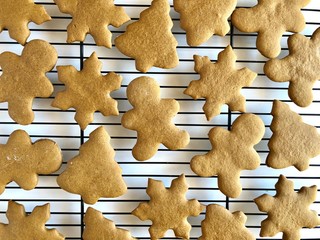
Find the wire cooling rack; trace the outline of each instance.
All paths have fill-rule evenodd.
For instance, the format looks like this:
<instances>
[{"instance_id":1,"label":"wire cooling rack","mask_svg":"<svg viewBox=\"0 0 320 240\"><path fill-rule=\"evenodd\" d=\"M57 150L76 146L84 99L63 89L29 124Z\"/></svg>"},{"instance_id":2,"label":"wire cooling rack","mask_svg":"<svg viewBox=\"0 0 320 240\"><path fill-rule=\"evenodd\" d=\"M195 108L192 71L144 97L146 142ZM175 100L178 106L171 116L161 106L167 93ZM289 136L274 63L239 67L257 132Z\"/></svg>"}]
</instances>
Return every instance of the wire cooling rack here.
<instances>
[{"instance_id":1,"label":"wire cooling rack","mask_svg":"<svg viewBox=\"0 0 320 240\"><path fill-rule=\"evenodd\" d=\"M121 54L115 47L109 49L95 46L92 36L88 35L85 42L81 43L66 44L66 26L71 20L71 16L60 13L52 0L38 0L37 3L44 5L48 12L52 17L52 21L40 25L30 24L31 34L29 41L33 39L43 39L49 41L57 50L59 54L58 65L73 65L80 69L84 60L95 50L103 64L103 73L114 71L123 76L122 88L112 95L119 103L120 117L104 117L99 113L95 113L95 120L83 133L74 120L75 110L61 111L50 106L55 94L50 98L39 98L34 101L35 120L30 126L21 126L15 123L8 117L7 104L0 104L0 142L5 144L11 132L17 129L25 129L33 139L49 138L57 142L63 150L64 161L61 170L54 174L40 176L39 185L33 191L24 191L12 182L0 197L0 222L7 222L5 215L8 200L12 199L24 204L29 213L36 205L51 203L51 218L48 223L48 227L56 228L69 239L80 239L84 227L82 220L87 206L81 200L80 196L67 193L59 188L56 183L56 178L65 167L67 161L77 154L80 145L87 140L90 132L100 125L104 126L112 138L111 143L116 151L116 159L123 170L123 176L128 186L128 192L124 196L113 199L101 199L94 207L103 212L105 217L113 220L117 226L130 230L137 239L149 239L148 229L150 221L143 222L129 213L141 202L149 199L146 193L147 178L162 180L168 187L172 179L185 172L190 188L186 197L198 199L203 204L217 203L233 211L242 210L248 217L247 226L259 240L260 222L267 216L258 210L252 199L266 193L273 195L275 191L274 187L279 175L283 174L294 181L297 190L302 186L320 185L320 157L313 159L308 171L300 172L293 168L275 170L265 166L265 159L268 153L267 143L271 135L269 127L272 119L270 113L273 99L279 99L289 104L293 110L301 114L306 122L319 128L320 116L320 83L316 84L314 91L315 100L309 108L299 108L290 101L287 94L288 83L274 83L265 77L262 70L266 59L260 55L255 46L256 34L247 34L239 32L232 26L229 34L223 38L215 36L200 47L189 47L186 42L185 32L179 28L179 15L171 8L171 15L174 22L173 33L179 42L178 51L181 63L176 69L167 70L152 68L148 75L135 71L134 61ZM253 171L243 171L241 177L243 192L238 199L228 199L217 189L217 177L207 178L198 177L190 170L189 163L192 156L205 153L211 148L207 135L210 129L216 126L230 128L235 118L240 114L236 112L229 112L227 107L224 107L222 113L209 122L205 118L202 108L204 100L195 101L182 93L190 81L200 78L194 71L193 54L208 56L215 62L218 53L230 44L238 56L238 68L246 66L259 74L252 86L241 90L247 99L247 111L256 114L262 118L266 126L266 133L262 141L256 147L262 159L261 167ZM188 131L191 136L191 142L186 148L178 151L170 151L162 147L151 161L139 162L132 157L131 150L136 140L136 132L125 129L120 125L121 115L131 107L127 100L125 92L129 82L139 76L149 76L155 78L161 86L162 97L174 98L178 100L181 106L181 110L174 120L177 126ZM308 36L320 26L320 1L314 0L303 10L308 25L302 33ZM115 0L116 5L123 6L134 22L137 20L141 11L150 5L151 0ZM0 51L10 51L20 54L23 47L9 38L8 32L4 31L0 36ZM201 222L205 216L203 212L199 217L188 218L192 226L191 239L197 239L201 234ZM320 239L320 227L313 229L302 229L302 239ZM47 74L55 86L55 93L63 89L63 85L58 82L56 69ZM256 5L256 0L238 0L238 6L245 7ZM282 42L283 51L280 57L287 55L287 40L290 33L283 35ZM125 31L126 24L118 29L111 27L113 38ZM320 213L320 193L312 207ZM168 231L165 239L175 239L172 232ZM267 239L282 239L279 233L275 238Z\"/></svg>"}]
</instances>

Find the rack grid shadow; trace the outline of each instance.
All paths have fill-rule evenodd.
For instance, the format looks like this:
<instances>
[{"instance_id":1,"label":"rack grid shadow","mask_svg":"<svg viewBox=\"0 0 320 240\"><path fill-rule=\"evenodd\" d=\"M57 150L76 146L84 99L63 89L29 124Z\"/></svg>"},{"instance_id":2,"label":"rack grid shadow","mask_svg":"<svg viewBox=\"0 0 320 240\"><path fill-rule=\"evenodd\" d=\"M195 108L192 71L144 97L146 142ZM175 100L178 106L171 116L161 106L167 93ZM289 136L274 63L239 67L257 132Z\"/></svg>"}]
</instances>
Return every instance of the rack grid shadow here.
<instances>
[{"instance_id":1,"label":"rack grid shadow","mask_svg":"<svg viewBox=\"0 0 320 240\"><path fill-rule=\"evenodd\" d=\"M134 60L124 56L113 45L112 49L96 46L91 36L87 36L85 42L66 44L66 28L71 19L69 15L62 14L51 0L38 0L52 17L52 21L39 25L30 23L31 35L28 41L35 39L43 39L51 43L57 50L59 55L57 65L74 65L78 70L94 50L103 64L103 73L114 71L123 76L122 88L111 95L118 101L120 115L116 117L104 117L98 112L94 114L95 121L82 132L74 119L75 110L62 111L50 106L55 94L65 87L58 81L56 68L47 74L55 88L53 96L48 98L37 98L33 105L35 120L31 125L25 126L18 125L9 118L7 103L0 103L0 143L5 144L11 132L17 129L24 129L29 133L33 141L43 138L49 138L57 142L63 151L63 167L54 174L40 176L38 187L31 191L24 191L14 183L10 183L0 198L0 222L7 222L5 215L8 200L14 200L25 205L29 213L36 205L51 204L51 218L47 224L49 228L56 228L69 239L80 239L84 228L82 220L88 205L84 204L79 195L70 194L60 189L56 182L56 177L65 169L67 161L77 154L80 145L88 139L89 133L99 126L104 125L111 137L111 144L116 150L116 160L123 170L123 176L128 186L128 192L122 197L111 199L100 199L94 207L103 212L104 216L114 221L117 226L130 230L133 236L139 239L150 239L148 231L151 221L142 222L130 213L140 202L149 200L146 191L148 178L161 179L168 188L173 178L184 172L190 186L187 197L197 199L205 205L217 203L233 211L242 210L248 217L247 226L258 240L267 238L259 238L260 222L267 216L258 210L252 199L266 193L273 195L275 192L274 185L281 173L295 182L295 188L298 189L303 186L320 185L320 157L312 159L310 168L302 173L292 168L277 170L268 168L264 162L268 153L267 144L271 136L270 124L272 119L270 113L273 100L278 99L288 103L292 109L302 115L305 122L320 128L320 85L319 80L314 89L314 101L309 108L300 108L292 103L287 94L288 84L271 82L263 73L263 66L266 60L255 47L256 34L248 34L240 32L232 26L230 32L224 37L215 36L199 47L189 47L186 42L185 32L179 27L179 14L173 10L171 1L171 14L174 24L172 31L179 43L177 50L181 61L177 68L169 70L153 68L146 74L136 71ZM182 93L191 80L199 79L199 75L194 72L193 55L209 56L212 61L216 60L217 54L230 44L238 56L237 67L247 67L259 74L251 87L246 87L242 91L247 101L247 111L260 116L266 125L265 138L255 147L262 159L261 167L253 171L242 171L241 178L243 191L239 198L229 199L219 191L216 177L202 178L195 175L189 167L190 160L194 155L206 153L211 147L207 134L211 128L217 126L229 128L240 113L230 112L225 105L222 109L222 113L211 121L207 121L202 110L204 100L194 100ZM125 94L127 85L135 78L141 76L149 76L155 78L161 86L161 96L165 98L174 98L178 100L181 108L174 120L177 126L188 131L191 137L190 143L184 150L170 151L161 146L155 157L150 161L138 162L133 158L131 152L136 140L136 133L122 127L120 122L124 112L131 108ZM302 11L308 24L302 34L310 37L313 31L320 26L320 3L315 0ZM151 0L133 0L129 1L115 0L116 5L123 6L132 19L130 22L138 20L140 12L150 5ZM10 39L6 29L0 36L0 52L9 51L21 54L22 46ZM198 217L188 219L192 226L191 239L197 239L201 234L201 222L205 216L204 212ZM302 230L302 239L320 239L320 227ZM288 52L286 40L291 33L286 33L281 40L282 52L280 57L286 56ZM110 27L114 38L125 31L128 23L119 28ZM255 6L256 0L239 0L238 7ZM320 213L320 194L318 189L317 201L311 207ZM169 231L164 239L175 239L174 234ZM279 233L276 237L268 239L282 239Z\"/></svg>"}]
</instances>

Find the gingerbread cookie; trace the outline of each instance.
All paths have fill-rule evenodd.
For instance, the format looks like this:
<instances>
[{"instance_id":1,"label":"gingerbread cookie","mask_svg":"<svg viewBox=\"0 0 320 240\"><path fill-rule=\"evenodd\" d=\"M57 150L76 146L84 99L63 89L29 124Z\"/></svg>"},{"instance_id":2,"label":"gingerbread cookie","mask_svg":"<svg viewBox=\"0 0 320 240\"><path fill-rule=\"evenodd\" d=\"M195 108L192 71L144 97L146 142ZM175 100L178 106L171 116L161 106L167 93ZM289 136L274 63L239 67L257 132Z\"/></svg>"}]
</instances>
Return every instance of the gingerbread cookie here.
<instances>
[{"instance_id":1,"label":"gingerbread cookie","mask_svg":"<svg viewBox=\"0 0 320 240\"><path fill-rule=\"evenodd\" d=\"M255 78L258 75L247 68L243 68L239 70L235 68L236 56L230 45L225 50L219 53L217 63L211 63L210 59L207 57L194 56L195 64L195 71L200 74L200 79L192 81L184 92L186 94L191 96L192 98L197 99L204 97L206 102L203 108L207 118L207 120L211 120L215 116L220 114L222 105L227 103L232 111L236 111L245 112L246 108L245 107L246 100L241 94L242 87L249 87Z\"/></svg>"},{"instance_id":2,"label":"gingerbread cookie","mask_svg":"<svg viewBox=\"0 0 320 240\"><path fill-rule=\"evenodd\" d=\"M202 221L201 226L202 231L202 235L198 240L236 240L234 239L243 240L255 240L254 236L245 226L247 218L243 212L239 211L232 213L223 207L215 204L207 205L206 211L206 215L205 220Z\"/></svg>"},{"instance_id":3,"label":"gingerbread cookie","mask_svg":"<svg viewBox=\"0 0 320 240\"><path fill-rule=\"evenodd\" d=\"M100 197L114 198L123 195L126 191L127 187L121 175L122 170L114 159L115 153L110 144L110 137L103 127L99 127L89 135L89 140L80 147L79 154L68 162L66 170L57 178L58 185L63 189L69 192L81 195L85 203L90 204L95 204Z\"/></svg>"},{"instance_id":4,"label":"gingerbread cookie","mask_svg":"<svg viewBox=\"0 0 320 240\"><path fill-rule=\"evenodd\" d=\"M5 52L0 55L0 66L3 72L0 78L0 102L8 102L8 109L10 117L19 124L26 125L31 123L34 118L34 114L32 110L32 102L35 97L49 97L52 93L54 89L50 81L45 74L51 70L52 70L56 63L58 55L55 49L48 42L41 40L33 40L26 44L20 56L10 52Z\"/></svg>"},{"instance_id":5,"label":"gingerbread cookie","mask_svg":"<svg viewBox=\"0 0 320 240\"><path fill-rule=\"evenodd\" d=\"M153 66L161 68L173 68L177 66L179 62L179 60L176 49L178 43L171 32L173 24L169 14L170 10L170 6L168 0L153 0L151 6L140 14L140 19L137 21L127 26L126 32L115 39L115 44L119 51L128 56L136 60L136 69L142 72L146 72Z\"/></svg>"},{"instance_id":6,"label":"gingerbread cookie","mask_svg":"<svg viewBox=\"0 0 320 240\"><path fill-rule=\"evenodd\" d=\"M142 161L150 159L157 151L160 144L161 143L168 148L172 150L176 150L184 147L189 143L190 139L189 134L185 131L177 128L172 121L172 118L176 115L179 110L179 103L173 99L160 99L160 87L154 79L147 77L139 77L131 82L128 86L127 91L128 100L134 108L125 113L122 118L121 122L124 127L138 132L137 142L132 151L134 157L138 160Z\"/></svg>"},{"instance_id":7,"label":"gingerbread cookie","mask_svg":"<svg viewBox=\"0 0 320 240\"><path fill-rule=\"evenodd\" d=\"M278 232L283 232L283 240L300 240L300 230L302 227L313 228L320 225L320 219L316 211L309 210L309 206L316 200L317 190L317 186L303 187L297 192L294 191L294 185L292 181L288 180L282 174L275 186L277 193L274 197L266 194L259 197L254 200L260 211L267 212L268 216L265 220L262 221L260 235L262 237L274 237Z\"/></svg>"},{"instance_id":8,"label":"gingerbread cookie","mask_svg":"<svg viewBox=\"0 0 320 240\"><path fill-rule=\"evenodd\" d=\"M305 19L301 11L302 8L309 4L310 0L297 0L293 1L283 0L258 0L258 4L251 8L240 8L234 11L232 15L232 24L241 31L250 33L254 32L258 32L257 47L261 54L268 58L275 58L280 54L281 50L281 44L280 44L282 36L285 32L301 32L305 27Z\"/></svg>"},{"instance_id":9,"label":"gingerbread cookie","mask_svg":"<svg viewBox=\"0 0 320 240\"><path fill-rule=\"evenodd\" d=\"M113 0L53 0L58 6L60 11L68 14L72 15L72 20L67 29L68 36L66 41L69 43L77 41L84 41L87 33L92 35L95 41L98 46L104 46L108 48L112 48L112 41L111 43L112 34L108 28L108 24L118 28L123 24L129 21L130 17L126 14L123 8L114 5Z\"/></svg>"},{"instance_id":10,"label":"gingerbread cookie","mask_svg":"<svg viewBox=\"0 0 320 240\"><path fill-rule=\"evenodd\" d=\"M8 29L9 34L11 38L15 40L22 45L26 45L25 44L27 40L30 35L30 31L28 28L28 23L33 22L39 25L47 21L51 20L51 17L47 13L44 7L40 5L35 4L33 0L21 0L17 1L7 0L0 0L0 32L2 32L4 28Z\"/></svg>"},{"instance_id":11,"label":"gingerbread cookie","mask_svg":"<svg viewBox=\"0 0 320 240\"><path fill-rule=\"evenodd\" d=\"M185 195L188 190L188 187L184 174L173 180L169 189L166 189L161 181L149 179L147 193L151 199L148 203L140 203L138 207L131 213L143 221L148 220L152 220L152 226L148 229L152 240L163 238L168 229L173 229L176 237L181 238L189 239L189 235L191 228L191 226L186 219L190 216L197 216L204 210L204 206L200 204L197 200L187 200Z\"/></svg>"},{"instance_id":12,"label":"gingerbread cookie","mask_svg":"<svg viewBox=\"0 0 320 240\"><path fill-rule=\"evenodd\" d=\"M24 206L13 201L9 201L8 205L8 209L6 215L8 219L9 223L8 224L0 223L0 239L7 240L41 240L39 239L48 240L65 240L64 236L55 229L47 229L45 225L50 217L50 205L46 204L42 206L35 207L31 214L27 215Z\"/></svg>"},{"instance_id":13,"label":"gingerbread cookie","mask_svg":"<svg viewBox=\"0 0 320 240\"><path fill-rule=\"evenodd\" d=\"M253 170L259 167L260 163L260 157L253 147L255 145L261 141L265 131L265 127L263 122L258 116L251 114L243 114L234 121L231 131L218 127L213 128L209 133L209 138L213 149L208 154L193 157L191 161L191 168L197 175L205 177L218 176L218 185L221 192L230 197L235 198L241 194L242 189L240 181L240 170Z\"/></svg>"},{"instance_id":14,"label":"gingerbread cookie","mask_svg":"<svg viewBox=\"0 0 320 240\"><path fill-rule=\"evenodd\" d=\"M200 45L208 40L212 35L216 34L220 36L224 36L230 31L230 26L228 22L228 18L230 17L236 6L237 2L236 0L205 0L207 1L199 0L188 1L184 0L174 0L174 8L180 15L180 27L186 31L187 41L188 45L192 46L196 46Z\"/></svg>"},{"instance_id":15,"label":"gingerbread cookie","mask_svg":"<svg viewBox=\"0 0 320 240\"><path fill-rule=\"evenodd\" d=\"M116 227L113 221L110 220L105 218L104 217L101 212L98 211L90 207L89 207L86 212L84 219L85 227L83 235L83 239L86 240L136 240L131 235L129 231L122 229Z\"/></svg>"},{"instance_id":16,"label":"gingerbread cookie","mask_svg":"<svg viewBox=\"0 0 320 240\"><path fill-rule=\"evenodd\" d=\"M122 77L112 72L103 76L100 72L103 64L98 59L98 58L95 52L84 62L83 70L78 71L72 66L57 66L59 80L66 85L66 90L58 93L55 99L52 103L52 107L57 107L63 110L66 110L72 107L76 109L75 119L83 130L87 127L87 125L93 121L93 116L95 111L100 111L104 116L115 115L119 115L117 107L117 101L110 97L110 92L118 90L121 86Z\"/></svg>"},{"instance_id":17,"label":"gingerbread cookie","mask_svg":"<svg viewBox=\"0 0 320 240\"><path fill-rule=\"evenodd\" d=\"M267 165L276 169L289 167L290 166L295 166L298 170L303 171L308 168L310 159L319 155L320 153L320 135L316 128L303 122L301 116L295 112L291 111L288 105L277 100L274 100L272 111L273 119L271 125L271 129L273 134L268 144L270 151L266 161Z\"/></svg>"},{"instance_id":18,"label":"gingerbread cookie","mask_svg":"<svg viewBox=\"0 0 320 240\"><path fill-rule=\"evenodd\" d=\"M320 57L319 53L320 49L320 27L312 35L311 39L309 39L304 36L296 33L288 38L289 55L282 59L272 59L265 64L264 69L265 74L272 80L276 82L289 82L289 96L295 104L301 107L307 107L313 102L313 95L312 90L316 81L320 80Z\"/></svg>"},{"instance_id":19,"label":"gingerbread cookie","mask_svg":"<svg viewBox=\"0 0 320 240\"><path fill-rule=\"evenodd\" d=\"M9 137L7 144L0 144L0 195L5 190L5 186L14 180L19 186L25 190L30 190L35 188L38 183L38 174L50 174L57 171L60 167L62 163L62 154L58 145L53 141L46 139L40 140L32 143L28 134L22 130L16 130Z\"/></svg>"}]
</instances>

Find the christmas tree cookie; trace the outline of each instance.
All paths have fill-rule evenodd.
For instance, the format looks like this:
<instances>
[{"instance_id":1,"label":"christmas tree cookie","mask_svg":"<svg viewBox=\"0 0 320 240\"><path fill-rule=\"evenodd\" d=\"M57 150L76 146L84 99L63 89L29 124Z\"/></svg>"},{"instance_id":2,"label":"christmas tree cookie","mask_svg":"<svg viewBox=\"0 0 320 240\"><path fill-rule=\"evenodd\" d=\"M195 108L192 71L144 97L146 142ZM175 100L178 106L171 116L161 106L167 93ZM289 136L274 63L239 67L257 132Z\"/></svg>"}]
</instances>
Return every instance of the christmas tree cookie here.
<instances>
[{"instance_id":1,"label":"christmas tree cookie","mask_svg":"<svg viewBox=\"0 0 320 240\"><path fill-rule=\"evenodd\" d=\"M126 185L122 178L121 174L122 170L114 159L115 153L110 144L110 138L104 127L99 127L89 135L89 140L80 147L79 154L68 162L66 170L57 178L57 182L60 187L69 192L81 195L85 203L90 204L96 203L100 197L112 198L123 195L126 191Z\"/></svg>"},{"instance_id":2,"label":"christmas tree cookie","mask_svg":"<svg viewBox=\"0 0 320 240\"><path fill-rule=\"evenodd\" d=\"M177 55L176 47L178 44L171 31L173 24L169 14L170 10L170 6L168 0L153 0L151 6L140 14L140 18L138 21L128 25L126 32L115 39L115 44L119 51L128 56L136 60L136 69L142 72L146 72L153 66L161 68L173 68L177 66L179 62L179 59Z\"/></svg>"}]
</instances>

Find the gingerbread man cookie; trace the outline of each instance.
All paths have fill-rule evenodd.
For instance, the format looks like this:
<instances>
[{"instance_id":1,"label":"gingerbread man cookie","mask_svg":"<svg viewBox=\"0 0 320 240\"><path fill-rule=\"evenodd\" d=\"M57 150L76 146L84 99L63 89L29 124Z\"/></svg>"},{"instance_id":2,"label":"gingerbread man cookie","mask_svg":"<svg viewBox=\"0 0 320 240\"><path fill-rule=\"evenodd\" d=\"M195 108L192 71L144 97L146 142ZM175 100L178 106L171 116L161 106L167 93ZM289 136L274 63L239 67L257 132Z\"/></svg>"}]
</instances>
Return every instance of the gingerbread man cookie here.
<instances>
[{"instance_id":1,"label":"gingerbread man cookie","mask_svg":"<svg viewBox=\"0 0 320 240\"><path fill-rule=\"evenodd\" d=\"M10 117L18 123L24 125L30 124L34 119L34 115L32 108L33 99L37 97L48 97L52 94L54 89L52 84L46 76L46 72L51 71L55 65L58 57L56 50L48 42L41 40L33 40L26 44L20 56L10 52L5 52L0 55L0 66L2 69L3 73L0 77L0 102L8 102L8 109Z\"/></svg>"},{"instance_id":2,"label":"gingerbread man cookie","mask_svg":"<svg viewBox=\"0 0 320 240\"><path fill-rule=\"evenodd\" d=\"M134 108L123 115L121 122L124 127L138 132L137 142L132 151L134 157L138 160L142 161L150 159L157 151L160 144L161 143L168 148L172 150L176 150L184 147L188 144L190 139L189 134L185 131L177 128L172 121L172 118L176 115L179 110L179 103L173 99L160 99L160 87L154 79L147 77L139 77L130 83L127 89L128 100Z\"/></svg>"}]
</instances>

